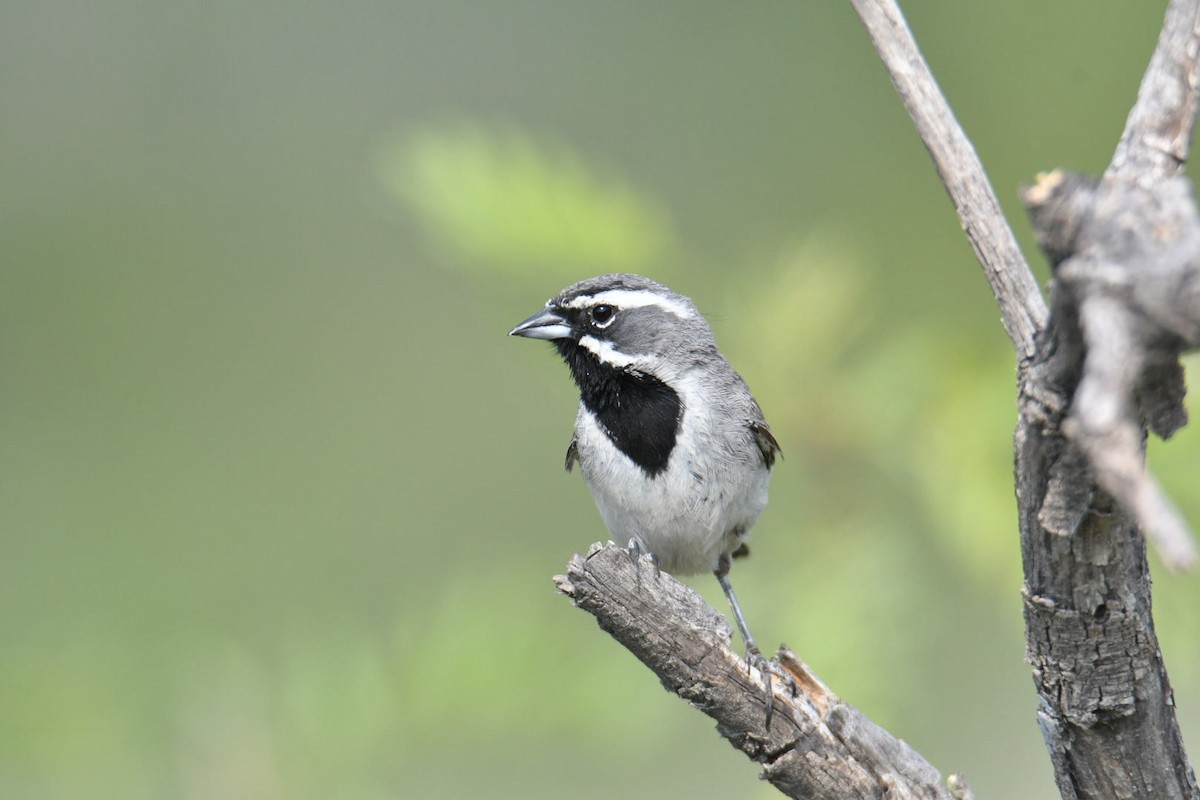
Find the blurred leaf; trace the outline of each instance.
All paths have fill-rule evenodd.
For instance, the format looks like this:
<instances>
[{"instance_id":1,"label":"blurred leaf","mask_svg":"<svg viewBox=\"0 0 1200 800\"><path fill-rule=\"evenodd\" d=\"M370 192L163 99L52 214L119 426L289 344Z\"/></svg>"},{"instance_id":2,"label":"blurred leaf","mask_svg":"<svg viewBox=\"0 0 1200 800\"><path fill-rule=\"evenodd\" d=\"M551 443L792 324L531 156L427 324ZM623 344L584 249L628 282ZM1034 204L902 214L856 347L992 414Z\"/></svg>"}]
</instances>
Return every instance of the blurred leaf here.
<instances>
[{"instance_id":1,"label":"blurred leaf","mask_svg":"<svg viewBox=\"0 0 1200 800\"><path fill-rule=\"evenodd\" d=\"M282 797L285 778L280 769L278 728L272 714L276 677L257 655L241 648L216 646L200 649L202 663L188 664L176 710L179 757L178 768L183 797L198 800L220 797Z\"/></svg>"},{"instance_id":2,"label":"blurred leaf","mask_svg":"<svg viewBox=\"0 0 1200 800\"><path fill-rule=\"evenodd\" d=\"M939 368L929 376L931 403L926 405L913 429L905 471L914 478L934 524L926 529L972 577L1007 592L1020 583L1017 510L1013 492L1013 453L1012 432L1016 417L1016 379L1011 354L1004 348L982 356L978 346L965 353L961 343L942 343L938 358L929 362Z\"/></svg>"},{"instance_id":3,"label":"blurred leaf","mask_svg":"<svg viewBox=\"0 0 1200 800\"><path fill-rule=\"evenodd\" d=\"M972 343L948 339L934 328L911 327L879 343L861 361L850 366L841 381L832 381L842 413L858 423L844 426L838 431L850 431L850 447L866 462L873 465L910 502L909 517L896 525L928 538L977 580L983 578L1006 589L1017 580L1016 507L1012 495L1012 425L1015 418L1015 379L1008 350L999 349L983 354Z\"/></svg>"},{"instance_id":4,"label":"blurred leaf","mask_svg":"<svg viewBox=\"0 0 1200 800\"><path fill-rule=\"evenodd\" d=\"M673 240L666 214L622 180L589 166L569 148L561 144L538 142L519 132L467 127L452 129L427 129L383 150L379 173L388 190L413 210L433 240L458 263L469 268L518 276L551 269L570 279L589 269L594 272L661 270Z\"/></svg>"},{"instance_id":5,"label":"blurred leaf","mask_svg":"<svg viewBox=\"0 0 1200 800\"><path fill-rule=\"evenodd\" d=\"M902 717L910 698L896 694L895 685L911 685L919 679L919 655L937 631L896 622L920 618L925 586L896 578L920 573L920 556L896 530L895 521L882 516L878 507L865 504L861 509L845 509L842 518L826 526L807 528L792 540L769 546L779 559L791 565L789 569L755 576L770 583L767 597L792 599L791 605L778 602L772 610L782 618L772 623L834 690L885 727ZM879 668L886 658L887 669Z\"/></svg>"},{"instance_id":6,"label":"blurred leaf","mask_svg":"<svg viewBox=\"0 0 1200 800\"><path fill-rule=\"evenodd\" d=\"M843 525L849 502L858 504L856 530L889 529L895 535L926 538L975 579L986 578L985 585L1009 587L1018 579L1015 508L1012 498L1011 420L1015 417L1014 379L1009 352L1000 348L982 358L976 343L946 336L938 328L912 323L882 332L875 329L888 299L877 295L853 243L822 231L794 247L756 285L760 287L732 317L750 322L736 331L737 364L751 363L745 372L788 453L787 473L801 474L806 498L802 507L777 490L772 503L805 515L808 525ZM874 500L860 494L867 485ZM878 593L887 582L873 584Z\"/></svg>"},{"instance_id":7,"label":"blurred leaf","mask_svg":"<svg viewBox=\"0 0 1200 800\"><path fill-rule=\"evenodd\" d=\"M310 759L322 759L325 771L332 771L331 766L342 767L349 773L360 770L366 761L380 749L404 714L391 679L394 667L377 641L369 632L351 632L344 630L312 633L292 644L285 660L281 684L282 704L285 713L283 728L297 739L297 750Z\"/></svg>"},{"instance_id":8,"label":"blurred leaf","mask_svg":"<svg viewBox=\"0 0 1200 800\"><path fill-rule=\"evenodd\" d=\"M654 727L629 730L627 704L613 702L614 696L641 703L641 719L650 720L669 709L669 703L656 703L662 690L654 680L639 681L635 687L623 682L631 670L641 678L623 651L602 640L594 626L582 625L564 601L551 597L548 589L514 590L516 586L546 587L546 576L515 567L501 575L461 574L448 581L441 596L414 615L398 619L393 662L403 709L402 721L412 745L422 744L426 732L443 726L448 718L470 718L479 728L503 728L518 719L524 736L552 738L564 730L593 747L643 737L653 738ZM575 730L574 720L587 718L586 730ZM580 652L589 653L589 660L579 659ZM555 623L566 627L556 632Z\"/></svg>"},{"instance_id":9,"label":"blurred leaf","mask_svg":"<svg viewBox=\"0 0 1200 800\"><path fill-rule=\"evenodd\" d=\"M150 761L152 738L147 735L146 694L137 695L121 684L133 667L110 643L74 637L40 653L16 649L5 651L0 668L5 677L0 687L0 795L19 796L11 790L19 786L38 787L43 796L125 797L150 788L154 771Z\"/></svg>"},{"instance_id":10,"label":"blurred leaf","mask_svg":"<svg viewBox=\"0 0 1200 800\"><path fill-rule=\"evenodd\" d=\"M767 410L772 426L783 436L792 437L808 426L813 434L839 440L842 397L830 398L839 389L829 384L827 376L860 339L873 316L860 259L851 246L837 236L816 234L790 248L771 269L750 284L758 289L725 310L731 318L748 322L729 332L735 337L728 351ZM771 402L773 397L788 404Z\"/></svg>"}]
</instances>

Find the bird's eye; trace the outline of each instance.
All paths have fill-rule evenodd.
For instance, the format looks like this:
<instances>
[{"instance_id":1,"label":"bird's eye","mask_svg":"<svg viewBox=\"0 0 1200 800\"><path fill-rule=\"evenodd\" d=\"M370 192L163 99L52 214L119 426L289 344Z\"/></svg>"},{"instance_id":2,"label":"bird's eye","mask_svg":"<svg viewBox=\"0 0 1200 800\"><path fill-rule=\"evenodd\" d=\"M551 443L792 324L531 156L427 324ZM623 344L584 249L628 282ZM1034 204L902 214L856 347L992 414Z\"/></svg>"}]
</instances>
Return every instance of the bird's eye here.
<instances>
[{"instance_id":1,"label":"bird's eye","mask_svg":"<svg viewBox=\"0 0 1200 800\"><path fill-rule=\"evenodd\" d=\"M591 317L593 322L599 327L603 327L610 323L614 317L616 311L616 307L606 304L595 305L591 310Z\"/></svg>"}]
</instances>

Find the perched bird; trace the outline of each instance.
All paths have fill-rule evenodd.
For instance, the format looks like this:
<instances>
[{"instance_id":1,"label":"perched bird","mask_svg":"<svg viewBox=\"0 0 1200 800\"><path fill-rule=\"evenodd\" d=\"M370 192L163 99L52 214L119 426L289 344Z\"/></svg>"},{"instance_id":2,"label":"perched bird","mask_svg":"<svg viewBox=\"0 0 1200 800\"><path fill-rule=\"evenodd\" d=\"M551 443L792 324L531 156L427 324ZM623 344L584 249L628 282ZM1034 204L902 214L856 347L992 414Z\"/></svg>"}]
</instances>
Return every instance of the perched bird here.
<instances>
[{"instance_id":1,"label":"perched bird","mask_svg":"<svg viewBox=\"0 0 1200 800\"><path fill-rule=\"evenodd\" d=\"M576 461L614 540L629 543L632 553L648 552L665 572L686 575L712 571L725 591L750 658L764 661L747 626L728 577L732 557L748 554L746 538L767 501L770 472L780 448L744 381L718 350L710 327L690 299L648 278L632 274L606 274L573 284L548 301L545 307L512 329L510 335L551 341L568 366L582 398L565 460L568 472Z\"/></svg>"}]
</instances>

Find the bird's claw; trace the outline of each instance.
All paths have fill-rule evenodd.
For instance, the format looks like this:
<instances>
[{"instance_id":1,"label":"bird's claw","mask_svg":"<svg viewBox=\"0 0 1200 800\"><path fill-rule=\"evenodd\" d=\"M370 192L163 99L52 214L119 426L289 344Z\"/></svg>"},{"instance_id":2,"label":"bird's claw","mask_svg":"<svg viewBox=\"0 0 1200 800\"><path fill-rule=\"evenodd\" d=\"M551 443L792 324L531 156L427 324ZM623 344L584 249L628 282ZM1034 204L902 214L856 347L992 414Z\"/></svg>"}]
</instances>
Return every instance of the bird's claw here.
<instances>
[{"instance_id":1,"label":"bird's claw","mask_svg":"<svg viewBox=\"0 0 1200 800\"><path fill-rule=\"evenodd\" d=\"M780 676L788 690L790 697L794 698L798 696L799 690L792 676L775 661L765 657L755 644L747 648L746 657L747 671L751 668L757 669L761 675L766 696L766 710L764 724L764 728L769 731L774 714L775 707L774 698L774 676Z\"/></svg>"},{"instance_id":2,"label":"bird's claw","mask_svg":"<svg viewBox=\"0 0 1200 800\"><path fill-rule=\"evenodd\" d=\"M625 548L633 566L637 568L639 559L642 552L639 542L635 538L631 538Z\"/></svg>"},{"instance_id":3,"label":"bird's claw","mask_svg":"<svg viewBox=\"0 0 1200 800\"><path fill-rule=\"evenodd\" d=\"M640 544L636 538L631 538L628 543L626 549L634 569L638 588L640 589L641 581L640 559L644 552ZM648 555L654 567L655 577L657 578L661 576L661 570L658 555L653 552L649 552Z\"/></svg>"}]
</instances>

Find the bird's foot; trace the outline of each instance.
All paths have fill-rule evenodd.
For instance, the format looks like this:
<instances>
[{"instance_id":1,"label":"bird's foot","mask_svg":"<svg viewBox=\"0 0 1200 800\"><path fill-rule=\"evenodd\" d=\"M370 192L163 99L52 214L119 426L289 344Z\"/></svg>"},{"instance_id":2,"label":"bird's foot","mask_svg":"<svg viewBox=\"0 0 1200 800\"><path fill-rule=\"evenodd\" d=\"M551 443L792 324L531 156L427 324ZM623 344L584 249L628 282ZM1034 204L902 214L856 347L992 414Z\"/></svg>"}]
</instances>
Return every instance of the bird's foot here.
<instances>
[{"instance_id":1,"label":"bird's foot","mask_svg":"<svg viewBox=\"0 0 1200 800\"><path fill-rule=\"evenodd\" d=\"M747 672L752 668L758 670L762 679L766 698L766 704L764 728L769 731L775 710L774 695L774 676L779 677L788 690L790 697L797 697L799 690L792 675L774 660L766 658L755 644L751 643L747 648L746 655Z\"/></svg>"},{"instance_id":2,"label":"bird's foot","mask_svg":"<svg viewBox=\"0 0 1200 800\"><path fill-rule=\"evenodd\" d=\"M641 583L640 559L644 552L640 543L636 538L631 538L626 548L628 554L635 572L635 576L639 590ZM658 554L649 551L648 555L654 567L654 573L656 578L661 576Z\"/></svg>"}]
</instances>

